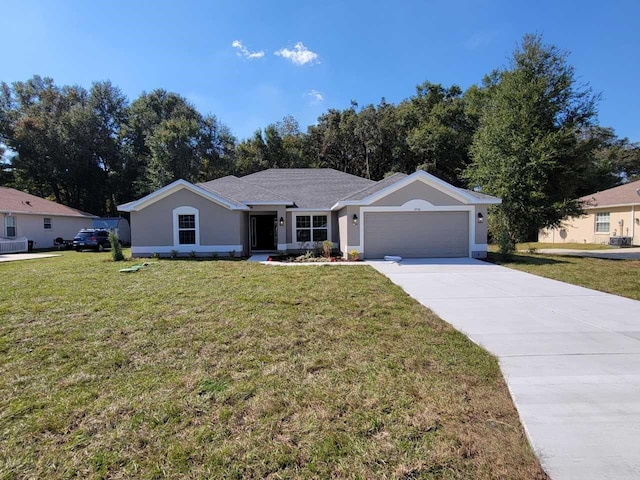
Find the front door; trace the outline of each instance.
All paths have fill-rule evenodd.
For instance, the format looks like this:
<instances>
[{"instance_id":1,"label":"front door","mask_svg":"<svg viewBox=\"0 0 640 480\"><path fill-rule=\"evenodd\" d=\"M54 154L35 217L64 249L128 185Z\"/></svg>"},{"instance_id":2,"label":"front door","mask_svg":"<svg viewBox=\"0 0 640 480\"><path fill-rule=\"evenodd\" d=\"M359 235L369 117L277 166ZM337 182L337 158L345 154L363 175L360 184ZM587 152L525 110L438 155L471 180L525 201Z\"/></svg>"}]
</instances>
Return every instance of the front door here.
<instances>
[{"instance_id":1,"label":"front door","mask_svg":"<svg viewBox=\"0 0 640 480\"><path fill-rule=\"evenodd\" d=\"M277 219L276 215L251 215L250 220L251 250L275 250L277 241Z\"/></svg>"}]
</instances>

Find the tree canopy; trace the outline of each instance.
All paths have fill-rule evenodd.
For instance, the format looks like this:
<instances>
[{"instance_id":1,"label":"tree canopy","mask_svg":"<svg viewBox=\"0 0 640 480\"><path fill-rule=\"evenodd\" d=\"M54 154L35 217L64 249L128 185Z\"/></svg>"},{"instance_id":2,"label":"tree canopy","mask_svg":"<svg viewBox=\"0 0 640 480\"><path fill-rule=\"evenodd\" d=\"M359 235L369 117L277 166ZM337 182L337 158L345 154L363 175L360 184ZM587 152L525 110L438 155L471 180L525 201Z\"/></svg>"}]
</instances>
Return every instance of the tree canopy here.
<instances>
[{"instance_id":1,"label":"tree canopy","mask_svg":"<svg viewBox=\"0 0 640 480\"><path fill-rule=\"evenodd\" d=\"M514 52L509 66L489 73L482 82L467 89L425 81L417 86L414 94L394 105L382 98L378 104L360 105L354 100L346 109L329 109L303 131L291 115L266 126L240 142L215 115L203 115L180 94L159 89L143 93L131 102L110 81L96 82L87 90L79 86L58 86L52 79L36 76L24 82L0 83L0 182L96 214L115 214L117 205L137 198L180 178L193 182L204 181L231 174L242 175L269 168L330 167L377 181L394 172L412 173L419 167L453 184L500 196L504 202L491 216L492 233L507 232L511 243L529 237L542 227L558 225L565 216L580 213L579 196L640 177L640 146L616 135L612 129L596 124L596 109L599 96L577 81L567 53L544 43L540 36L526 35Z\"/></svg>"}]
</instances>

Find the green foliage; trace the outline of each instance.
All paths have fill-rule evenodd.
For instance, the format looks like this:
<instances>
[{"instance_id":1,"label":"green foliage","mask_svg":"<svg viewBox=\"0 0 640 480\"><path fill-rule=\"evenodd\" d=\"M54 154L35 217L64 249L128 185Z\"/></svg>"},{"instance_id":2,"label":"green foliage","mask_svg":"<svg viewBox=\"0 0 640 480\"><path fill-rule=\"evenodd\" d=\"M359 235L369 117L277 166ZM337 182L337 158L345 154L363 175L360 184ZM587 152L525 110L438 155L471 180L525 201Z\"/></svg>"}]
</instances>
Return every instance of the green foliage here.
<instances>
[{"instance_id":1,"label":"green foliage","mask_svg":"<svg viewBox=\"0 0 640 480\"><path fill-rule=\"evenodd\" d=\"M640 176L640 145L618 138L611 129L592 125L597 97L576 82L564 52L542 44L540 37L526 36L508 69L492 71L482 82L467 89L426 81L418 85L414 95L393 105L382 98L379 103L360 106L354 101L345 109L329 109L304 131L291 115L257 130L252 136L239 142L214 115L203 115L181 95L161 89L145 92L130 103L120 90L108 81L94 83L89 90L76 86L58 86L52 79L36 76L24 82L0 83L0 144L9 147L0 161L0 182L96 214L114 215L117 205L141 197L177 179L200 182L232 174L240 176L269 168L331 168L379 181L395 171L410 174L421 168L455 185L481 185L485 192L501 196L512 237L525 238L542 225L554 225L560 217L580 212L573 199Z\"/></svg>"},{"instance_id":2,"label":"green foliage","mask_svg":"<svg viewBox=\"0 0 640 480\"><path fill-rule=\"evenodd\" d=\"M80 256L62 251L60 257L40 260L36 269L19 262L2 263L0 279L1 350L4 373L0 382L3 433L0 437L0 477L9 479L116 478L289 478L373 478L546 479L527 440L495 359L371 268L270 268L245 262L180 262L160 259L154 267L126 278L101 254ZM348 286L346 294L336 294L337 285ZM86 281L89 274L101 281Z\"/></svg>"},{"instance_id":3,"label":"green foliage","mask_svg":"<svg viewBox=\"0 0 640 480\"><path fill-rule=\"evenodd\" d=\"M124 261L125 259L120 242L118 236L114 230L109 231L109 241L111 245L111 252L112 258L114 262Z\"/></svg>"},{"instance_id":4,"label":"green foliage","mask_svg":"<svg viewBox=\"0 0 640 480\"><path fill-rule=\"evenodd\" d=\"M322 245L323 255L328 258L331 256L331 253L334 246L333 242L329 240L322 241Z\"/></svg>"},{"instance_id":5,"label":"green foliage","mask_svg":"<svg viewBox=\"0 0 640 480\"><path fill-rule=\"evenodd\" d=\"M491 81L487 81L487 97L481 102L479 127L475 134L471 150L474 162L464 174L471 186L482 186L482 192L502 197L503 203L496 208L500 238L506 231L511 245L526 239L543 227L557 226L564 217L581 214L581 206L575 199L582 180L588 172L588 164L585 159L591 152L593 146L579 140L579 133L590 126L595 116L595 105L598 98L589 89L576 84L573 68L567 63L567 54L552 46L543 45L541 37L527 35L514 53L510 69L502 71Z\"/></svg>"}]
</instances>

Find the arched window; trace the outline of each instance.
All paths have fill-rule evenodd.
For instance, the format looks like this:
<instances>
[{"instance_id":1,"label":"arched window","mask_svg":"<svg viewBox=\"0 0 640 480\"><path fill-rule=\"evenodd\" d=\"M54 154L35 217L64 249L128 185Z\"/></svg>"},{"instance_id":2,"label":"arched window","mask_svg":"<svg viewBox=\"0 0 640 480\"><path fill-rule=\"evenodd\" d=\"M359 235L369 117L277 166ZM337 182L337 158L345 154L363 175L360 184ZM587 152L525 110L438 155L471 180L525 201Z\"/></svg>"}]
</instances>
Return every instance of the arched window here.
<instances>
[{"instance_id":1,"label":"arched window","mask_svg":"<svg viewBox=\"0 0 640 480\"><path fill-rule=\"evenodd\" d=\"M173 228L174 246L191 246L200 244L199 235L199 212L196 208L188 206L182 206L173 210Z\"/></svg>"}]
</instances>

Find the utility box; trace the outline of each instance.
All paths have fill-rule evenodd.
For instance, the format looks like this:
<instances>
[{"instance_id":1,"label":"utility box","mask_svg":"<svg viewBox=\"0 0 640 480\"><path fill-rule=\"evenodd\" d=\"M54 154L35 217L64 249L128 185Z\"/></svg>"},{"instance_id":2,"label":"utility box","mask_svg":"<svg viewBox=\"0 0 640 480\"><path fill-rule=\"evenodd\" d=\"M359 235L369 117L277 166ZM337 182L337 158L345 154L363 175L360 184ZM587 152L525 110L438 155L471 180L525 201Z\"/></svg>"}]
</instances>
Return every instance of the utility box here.
<instances>
[{"instance_id":1,"label":"utility box","mask_svg":"<svg viewBox=\"0 0 640 480\"><path fill-rule=\"evenodd\" d=\"M121 243L126 246L130 245L131 239L131 232L129 223L125 218L119 217L102 217L102 218L93 218L93 228L114 231L117 235Z\"/></svg>"},{"instance_id":2,"label":"utility box","mask_svg":"<svg viewBox=\"0 0 640 480\"><path fill-rule=\"evenodd\" d=\"M624 236L614 236L609 238L609 246L624 247L631 247L632 245L632 237Z\"/></svg>"}]
</instances>

